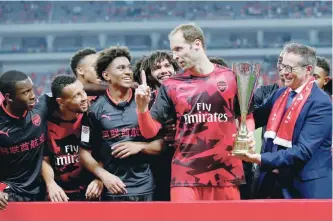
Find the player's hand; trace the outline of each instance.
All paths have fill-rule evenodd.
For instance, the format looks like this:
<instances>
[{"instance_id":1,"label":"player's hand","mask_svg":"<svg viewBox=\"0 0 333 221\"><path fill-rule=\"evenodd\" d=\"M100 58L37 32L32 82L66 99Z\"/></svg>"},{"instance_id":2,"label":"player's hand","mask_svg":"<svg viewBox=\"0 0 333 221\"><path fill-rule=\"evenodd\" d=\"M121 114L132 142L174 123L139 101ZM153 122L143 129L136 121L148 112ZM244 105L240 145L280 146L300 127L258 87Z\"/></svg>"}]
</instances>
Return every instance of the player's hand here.
<instances>
[{"instance_id":1,"label":"player's hand","mask_svg":"<svg viewBox=\"0 0 333 221\"><path fill-rule=\"evenodd\" d=\"M85 198L89 200L92 199L98 199L100 197L103 190L103 182L98 179L95 179L88 185L85 196L87 197Z\"/></svg>"},{"instance_id":2,"label":"player's hand","mask_svg":"<svg viewBox=\"0 0 333 221\"><path fill-rule=\"evenodd\" d=\"M136 89L135 94L135 99L137 106L138 111L142 113L147 111L151 97L151 91L149 87L147 86L146 75L144 71L145 70L142 70L141 75L141 80L142 84Z\"/></svg>"},{"instance_id":3,"label":"player's hand","mask_svg":"<svg viewBox=\"0 0 333 221\"><path fill-rule=\"evenodd\" d=\"M53 202L68 202L69 199L66 194L60 186L58 186L56 182L52 182L51 184L47 185L48 192L50 200Z\"/></svg>"},{"instance_id":4,"label":"player's hand","mask_svg":"<svg viewBox=\"0 0 333 221\"><path fill-rule=\"evenodd\" d=\"M250 153L255 153L255 143L256 145L255 140L254 133L252 132L248 132L247 139L249 140L247 140L249 144L250 148Z\"/></svg>"},{"instance_id":5,"label":"player's hand","mask_svg":"<svg viewBox=\"0 0 333 221\"><path fill-rule=\"evenodd\" d=\"M164 140L167 142L173 142L175 141L176 127L175 123L173 119L170 119L165 122L163 130L164 130L164 135L165 133Z\"/></svg>"},{"instance_id":6,"label":"player's hand","mask_svg":"<svg viewBox=\"0 0 333 221\"><path fill-rule=\"evenodd\" d=\"M8 194L1 191L0 192L0 210L5 210L7 208L8 204Z\"/></svg>"},{"instance_id":7,"label":"player's hand","mask_svg":"<svg viewBox=\"0 0 333 221\"><path fill-rule=\"evenodd\" d=\"M119 158L122 159L128 157L132 155L135 155L143 150L144 146L144 143L138 142L124 142L116 145L111 148L113 151L112 150L112 154L115 158Z\"/></svg>"},{"instance_id":8,"label":"player's hand","mask_svg":"<svg viewBox=\"0 0 333 221\"><path fill-rule=\"evenodd\" d=\"M107 172L101 177L103 183L108 190L113 194L125 194L127 193L126 186L120 179L120 178L111 174Z\"/></svg>"}]
</instances>

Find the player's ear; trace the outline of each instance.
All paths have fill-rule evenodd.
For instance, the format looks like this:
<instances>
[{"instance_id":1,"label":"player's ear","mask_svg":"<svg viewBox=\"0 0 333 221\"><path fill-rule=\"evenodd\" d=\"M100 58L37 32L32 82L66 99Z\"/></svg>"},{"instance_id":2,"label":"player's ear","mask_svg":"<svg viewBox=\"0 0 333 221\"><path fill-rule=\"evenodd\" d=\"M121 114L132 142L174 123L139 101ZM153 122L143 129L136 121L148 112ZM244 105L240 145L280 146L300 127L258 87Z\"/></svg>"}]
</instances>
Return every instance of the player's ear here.
<instances>
[{"instance_id":1,"label":"player's ear","mask_svg":"<svg viewBox=\"0 0 333 221\"><path fill-rule=\"evenodd\" d=\"M329 76L326 76L324 79L324 85L328 85L326 84L331 80Z\"/></svg>"},{"instance_id":2,"label":"player's ear","mask_svg":"<svg viewBox=\"0 0 333 221\"><path fill-rule=\"evenodd\" d=\"M102 77L107 81L111 80L110 79L110 76L109 78L108 72L104 71L102 73Z\"/></svg>"},{"instance_id":3,"label":"player's ear","mask_svg":"<svg viewBox=\"0 0 333 221\"><path fill-rule=\"evenodd\" d=\"M56 97L56 101L60 107L61 106L64 104L64 100L62 98L58 97L57 99Z\"/></svg>"},{"instance_id":4,"label":"player's ear","mask_svg":"<svg viewBox=\"0 0 333 221\"><path fill-rule=\"evenodd\" d=\"M193 42L195 46L196 51L197 50L201 47L202 47L202 43L200 39L197 39Z\"/></svg>"},{"instance_id":5,"label":"player's ear","mask_svg":"<svg viewBox=\"0 0 333 221\"><path fill-rule=\"evenodd\" d=\"M77 75L81 75L79 76L84 77L84 73L83 68L79 65L76 70Z\"/></svg>"},{"instance_id":6,"label":"player's ear","mask_svg":"<svg viewBox=\"0 0 333 221\"><path fill-rule=\"evenodd\" d=\"M13 102L13 99L12 95L11 95L8 93L7 92L4 96L6 101L9 102Z\"/></svg>"}]
</instances>

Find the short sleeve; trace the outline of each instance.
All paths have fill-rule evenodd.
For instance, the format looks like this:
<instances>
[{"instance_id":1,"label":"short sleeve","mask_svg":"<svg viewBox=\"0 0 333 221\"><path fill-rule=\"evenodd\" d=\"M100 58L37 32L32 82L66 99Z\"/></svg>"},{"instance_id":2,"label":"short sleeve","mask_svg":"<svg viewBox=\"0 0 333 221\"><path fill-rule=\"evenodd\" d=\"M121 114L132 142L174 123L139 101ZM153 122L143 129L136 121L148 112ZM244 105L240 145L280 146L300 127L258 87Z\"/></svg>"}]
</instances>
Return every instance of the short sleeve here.
<instances>
[{"instance_id":1,"label":"short sleeve","mask_svg":"<svg viewBox=\"0 0 333 221\"><path fill-rule=\"evenodd\" d=\"M80 140L81 146L84 149L91 151L94 158L97 160L99 155L100 139L100 130L99 123L96 118L96 115L92 112L88 112L83 115L81 130Z\"/></svg>"},{"instance_id":2,"label":"short sleeve","mask_svg":"<svg viewBox=\"0 0 333 221\"><path fill-rule=\"evenodd\" d=\"M157 97L150 111L152 117L157 121L163 125L167 120L171 118L175 118L176 116L175 112L175 108L172 101L169 96L167 92L167 87L166 89L165 85L162 85L159 90Z\"/></svg>"}]
</instances>

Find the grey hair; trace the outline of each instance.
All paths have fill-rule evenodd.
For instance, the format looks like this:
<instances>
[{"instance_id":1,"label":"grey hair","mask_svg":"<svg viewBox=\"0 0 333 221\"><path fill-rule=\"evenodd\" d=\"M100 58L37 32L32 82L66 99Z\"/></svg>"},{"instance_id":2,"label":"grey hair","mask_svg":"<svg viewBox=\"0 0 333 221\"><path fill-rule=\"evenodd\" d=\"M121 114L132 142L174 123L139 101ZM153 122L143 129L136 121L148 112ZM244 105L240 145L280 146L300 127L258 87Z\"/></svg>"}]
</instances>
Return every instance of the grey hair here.
<instances>
[{"instance_id":1,"label":"grey hair","mask_svg":"<svg viewBox=\"0 0 333 221\"><path fill-rule=\"evenodd\" d=\"M302 61L300 65L310 65L313 67L312 72L317 63L316 54L316 50L313 48L309 46L295 42L289 42L287 43L286 43L283 49L286 53L292 53L298 55L299 55L302 57Z\"/></svg>"}]
</instances>

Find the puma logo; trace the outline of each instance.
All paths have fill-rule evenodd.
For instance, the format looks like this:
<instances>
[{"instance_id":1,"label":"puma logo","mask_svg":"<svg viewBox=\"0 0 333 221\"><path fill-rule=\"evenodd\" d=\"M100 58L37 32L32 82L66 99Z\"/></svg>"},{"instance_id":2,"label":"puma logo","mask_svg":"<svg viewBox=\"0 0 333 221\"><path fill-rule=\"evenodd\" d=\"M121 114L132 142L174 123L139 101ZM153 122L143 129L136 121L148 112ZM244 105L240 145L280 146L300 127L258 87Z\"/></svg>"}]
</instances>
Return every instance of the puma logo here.
<instances>
[{"instance_id":1,"label":"puma logo","mask_svg":"<svg viewBox=\"0 0 333 221\"><path fill-rule=\"evenodd\" d=\"M108 118L106 119L111 120L111 118L110 114L105 115L106 114L101 115L102 120L104 118Z\"/></svg>"},{"instance_id":2,"label":"puma logo","mask_svg":"<svg viewBox=\"0 0 333 221\"><path fill-rule=\"evenodd\" d=\"M4 131L0 130L0 134L6 135L8 138L9 136L8 132L9 133L9 128L7 131L7 132L2 132Z\"/></svg>"}]
</instances>

